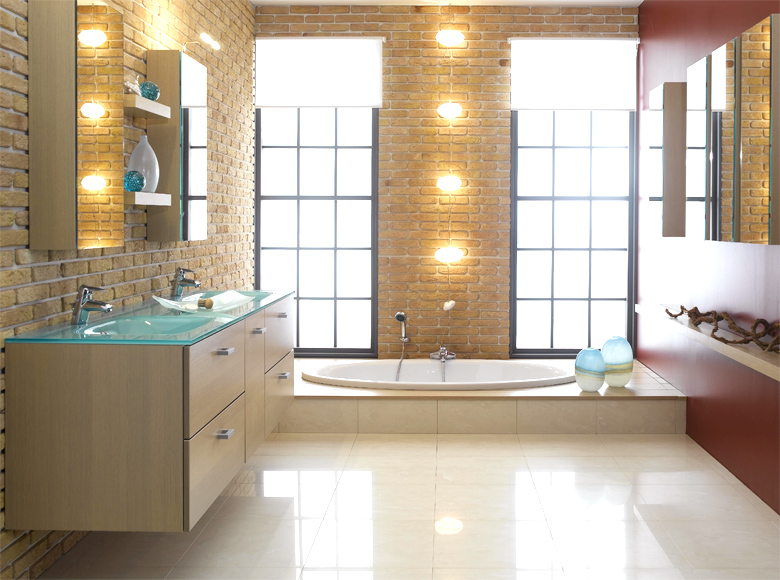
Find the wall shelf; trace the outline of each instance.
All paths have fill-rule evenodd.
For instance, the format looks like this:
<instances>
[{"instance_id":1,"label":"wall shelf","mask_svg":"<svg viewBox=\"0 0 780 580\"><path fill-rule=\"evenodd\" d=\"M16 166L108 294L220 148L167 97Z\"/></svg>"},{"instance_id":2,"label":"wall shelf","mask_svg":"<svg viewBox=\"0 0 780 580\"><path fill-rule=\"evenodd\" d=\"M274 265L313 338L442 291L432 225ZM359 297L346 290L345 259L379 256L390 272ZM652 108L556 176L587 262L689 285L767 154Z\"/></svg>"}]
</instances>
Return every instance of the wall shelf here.
<instances>
[{"instance_id":1,"label":"wall shelf","mask_svg":"<svg viewBox=\"0 0 780 580\"><path fill-rule=\"evenodd\" d=\"M780 354L762 351L757 345L751 344L741 345L723 343L709 336L714 326L707 323L701 323L698 328L693 325L685 314L676 319L672 318L664 311L668 308L672 312L679 310L679 306L672 306L637 304L634 310L641 315L646 315L660 321L666 321L671 329L725 356L773 379L780 381ZM724 329L719 327L718 334L729 339L742 338Z\"/></svg>"},{"instance_id":2,"label":"wall shelf","mask_svg":"<svg viewBox=\"0 0 780 580\"><path fill-rule=\"evenodd\" d=\"M135 94L124 94L124 102L125 114L130 116L157 119L170 119L171 115L171 111L170 107L154 101L147 99Z\"/></svg>"},{"instance_id":3,"label":"wall shelf","mask_svg":"<svg viewBox=\"0 0 780 580\"><path fill-rule=\"evenodd\" d=\"M125 204L128 205L165 206L171 206L171 194L141 192L129 192L125 191Z\"/></svg>"}]
</instances>

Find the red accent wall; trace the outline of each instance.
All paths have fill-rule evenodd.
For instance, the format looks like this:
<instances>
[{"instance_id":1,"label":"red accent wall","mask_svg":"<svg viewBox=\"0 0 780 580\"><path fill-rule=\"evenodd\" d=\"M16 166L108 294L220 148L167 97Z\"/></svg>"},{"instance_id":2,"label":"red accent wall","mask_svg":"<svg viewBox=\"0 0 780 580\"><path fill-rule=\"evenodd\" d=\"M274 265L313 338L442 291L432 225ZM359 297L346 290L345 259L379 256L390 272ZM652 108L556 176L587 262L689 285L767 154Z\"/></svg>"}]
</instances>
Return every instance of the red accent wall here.
<instances>
[{"instance_id":1,"label":"red accent wall","mask_svg":"<svg viewBox=\"0 0 780 580\"><path fill-rule=\"evenodd\" d=\"M688 398L687 420L688 434L774 509L780 513L780 383L685 338L642 316L638 316L637 358L679 388ZM760 317L772 321L780 319L780 246L773 247L742 243L712 242L660 237L660 224L646 224L643 204L639 203L638 267L638 302L649 304L680 304L705 310L727 310L744 322ZM685 81L687 67L772 13L780 12L779 1L708 1L644 0L639 9L640 41L640 99L664 81Z\"/></svg>"}]
</instances>

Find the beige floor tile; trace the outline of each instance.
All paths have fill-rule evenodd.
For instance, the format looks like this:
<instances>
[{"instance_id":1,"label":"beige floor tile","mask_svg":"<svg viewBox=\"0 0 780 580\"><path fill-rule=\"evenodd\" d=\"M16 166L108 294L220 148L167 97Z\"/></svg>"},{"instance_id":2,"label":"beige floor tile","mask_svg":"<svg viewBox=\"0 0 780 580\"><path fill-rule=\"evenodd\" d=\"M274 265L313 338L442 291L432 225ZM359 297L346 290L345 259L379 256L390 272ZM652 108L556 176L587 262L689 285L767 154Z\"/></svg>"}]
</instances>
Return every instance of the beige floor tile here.
<instances>
[{"instance_id":1,"label":"beige floor tile","mask_svg":"<svg viewBox=\"0 0 780 580\"><path fill-rule=\"evenodd\" d=\"M344 468L345 472L364 471L370 472L372 481L376 484L390 484L435 483L436 477L436 456L422 457L351 455Z\"/></svg>"},{"instance_id":2,"label":"beige floor tile","mask_svg":"<svg viewBox=\"0 0 780 580\"><path fill-rule=\"evenodd\" d=\"M736 568L734 569L696 569L697 578L704 580L777 580L780 576L780 569L776 568L764 569L759 569L755 568L749 569L741 568L743 569Z\"/></svg>"},{"instance_id":3,"label":"beige floor tile","mask_svg":"<svg viewBox=\"0 0 780 580\"><path fill-rule=\"evenodd\" d=\"M518 435L524 454L528 457L536 457L609 456L607 450L597 435Z\"/></svg>"},{"instance_id":4,"label":"beige floor tile","mask_svg":"<svg viewBox=\"0 0 780 580\"><path fill-rule=\"evenodd\" d=\"M437 457L502 457L506 456L513 457L522 457L522 450L515 434L439 434L438 439Z\"/></svg>"},{"instance_id":5,"label":"beige floor tile","mask_svg":"<svg viewBox=\"0 0 780 580\"><path fill-rule=\"evenodd\" d=\"M521 434L596 434L596 401L544 400L517 400L517 432Z\"/></svg>"},{"instance_id":6,"label":"beige floor tile","mask_svg":"<svg viewBox=\"0 0 780 580\"><path fill-rule=\"evenodd\" d=\"M318 433L314 434L292 433L279 433L271 443L260 448L257 454L264 455L281 455L285 456L292 455L315 456L338 456L349 454L355 440L356 434L336 434Z\"/></svg>"},{"instance_id":7,"label":"beige floor tile","mask_svg":"<svg viewBox=\"0 0 780 580\"><path fill-rule=\"evenodd\" d=\"M43 580L155 580L167 578L172 569L171 567L134 566L130 565L101 565L94 567L82 567L65 564L60 560L39 577Z\"/></svg>"},{"instance_id":8,"label":"beige floor tile","mask_svg":"<svg viewBox=\"0 0 780 580\"><path fill-rule=\"evenodd\" d=\"M730 485L691 485L635 485L637 492L644 500L658 520L693 520L766 521L766 517L743 496Z\"/></svg>"},{"instance_id":9,"label":"beige floor tile","mask_svg":"<svg viewBox=\"0 0 780 580\"><path fill-rule=\"evenodd\" d=\"M358 434L350 456L369 455L381 455L389 457L398 457L435 458L437 441L435 434Z\"/></svg>"},{"instance_id":10,"label":"beige floor tile","mask_svg":"<svg viewBox=\"0 0 780 580\"><path fill-rule=\"evenodd\" d=\"M607 471L620 471L620 467L614 458L606 456L555 456L551 457L543 456L529 456L525 458L531 472L571 472L594 471L602 472Z\"/></svg>"},{"instance_id":11,"label":"beige floor tile","mask_svg":"<svg viewBox=\"0 0 780 580\"><path fill-rule=\"evenodd\" d=\"M300 570L293 568L248 568L214 567L197 568L176 566L166 579L171 580L297 580Z\"/></svg>"},{"instance_id":12,"label":"beige floor tile","mask_svg":"<svg viewBox=\"0 0 780 580\"><path fill-rule=\"evenodd\" d=\"M267 471L341 471L345 466L349 457L348 453L339 455L316 455L312 456L300 455L254 455L243 469L244 476L240 475L233 481L240 482L251 482L259 484L263 484L263 473ZM253 476L245 473L250 471Z\"/></svg>"},{"instance_id":13,"label":"beige floor tile","mask_svg":"<svg viewBox=\"0 0 780 580\"><path fill-rule=\"evenodd\" d=\"M736 491L743 495L766 518L776 524L780 524L780 515L776 512L757 495L741 482L737 484L732 484Z\"/></svg>"},{"instance_id":14,"label":"beige floor tile","mask_svg":"<svg viewBox=\"0 0 780 580\"><path fill-rule=\"evenodd\" d=\"M441 569L434 568L433 573L433 580L566 580L566 577L562 569L552 570L528 570L506 569L449 569L445 568Z\"/></svg>"},{"instance_id":15,"label":"beige floor tile","mask_svg":"<svg viewBox=\"0 0 780 580\"><path fill-rule=\"evenodd\" d=\"M517 405L515 400L440 400L438 404L438 433L463 434L516 434L516 409Z\"/></svg>"},{"instance_id":16,"label":"beige floor tile","mask_svg":"<svg viewBox=\"0 0 780 580\"><path fill-rule=\"evenodd\" d=\"M253 496L246 495L242 496L236 495L227 498L219 512L215 515L215 519L234 518L250 519L254 518L271 519L283 519L296 517L295 508L295 501L293 497L264 497L263 492L263 486L252 486L257 495Z\"/></svg>"},{"instance_id":17,"label":"beige floor tile","mask_svg":"<svg viewBox=\"0 0 780 580\"><path fill-rule=\"evenodd\" d=\"M672 569L668 568L660 569L584 569L578 570L567 568L565 576L566 580L681 580L696 579L695 574L691 569L685 573L678 569Z\"/></svg>"},{"instance_id":18,"label":"beige floor tile","mask_svg":"<svg viewBox=\"0 0 780 580\"><path fill-rule=\"evenodd\" d=\"M491 485L479 484L473 485L463 484L459 485L441 484L436 486L436 508L435 519L452 518L463 521L468 520L532 520L541 521L546 518L529 473L521 473L516 485Z\"/></svg>"},{"instance_id":19,"label":"beige floor tile","mask_svg":"<svg viewBox=\"0 0 780 580\"><path fill-rule=\"evenodd\" d=\"M640 521L656 518L630 484L584 484L574 483L570 485L537 486L537 491L547 519L554 522L582 520L589 521Z\"/></svg>"},{"instance_id":20,"label":"beige floor tile","mask_svg":"<svg viewBox=\"0 0 780 580\"><path fill-rule=\"evenodd\" d=\"M423 519L432 520L434 515L435 495L435 487L434 483L422 484L381 484L373 483L370 474L365 472L346 472L340 480L336 496L336 506L335 517L341 521L346 520L371 519L376 520L418 520Z\"/></svg>"},{"instance_id":21,"label":"beige floor tile","mask_svg":"<svg viewBox=\"0 0 780 580\"><path fill-rule=\"evenodd\" d=\"M552 471L548 472L540 471L533 471L531 474L534 483L538 490L551 487L566 488L573 488L579 485L629 485L630 481L622 471L591 471L581 470L579 471Z\"/></svg>"},{"instance_id":22,"label":"beige floor tile","mask_svg":"<svg viewBox=\"0 0 780 580\"><path fill-rule=\"evenodd\" d=\"M599 437L612 456L703 456L703 450L686 435L682 434L600 434Z\"/></svg>"},{"instance_id":23,"label":"beige floor tile","mask_svg":"<svg viewBox=\"0 0 780 580\"><path fill-rule=\"evenodd\" d=\"M507 484L514 485L517 479L517 474L529 472L525 457L476 457L445 456L437 458L436 469L436 484L483 484L496 485Z\"/></svg>"}]
</instances>

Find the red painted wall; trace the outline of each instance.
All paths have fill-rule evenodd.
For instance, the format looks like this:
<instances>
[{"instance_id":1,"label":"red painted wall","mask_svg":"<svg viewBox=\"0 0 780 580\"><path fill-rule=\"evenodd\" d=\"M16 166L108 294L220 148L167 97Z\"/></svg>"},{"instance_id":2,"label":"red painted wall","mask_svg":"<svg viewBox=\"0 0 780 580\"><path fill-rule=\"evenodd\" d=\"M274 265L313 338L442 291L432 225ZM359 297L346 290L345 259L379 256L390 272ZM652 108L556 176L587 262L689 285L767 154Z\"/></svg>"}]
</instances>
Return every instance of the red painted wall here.
<instances>
[{"instance_id":1,"label":"red painted wall","mask_svg":"<svg viewBox=\"0 0 780 580\"><path fill-rule=\"evenodd\" d=\"M688 434L780 514L780 383L669 331L640 315L638 319L637 358L679 388L688 398L687 422ZM727 310L744 322L759 317L772 321L780 319L780 246L710 242L660 237L660 224L647 223L645 209L640 200L638 248L638 301L647 304L680 304L705 310ZM640 41L640 99L662 82L686 80L687 67L772 13L780 12L780 1L708 1L644 0L639 9Z\"/></svg>"}]
</instances>

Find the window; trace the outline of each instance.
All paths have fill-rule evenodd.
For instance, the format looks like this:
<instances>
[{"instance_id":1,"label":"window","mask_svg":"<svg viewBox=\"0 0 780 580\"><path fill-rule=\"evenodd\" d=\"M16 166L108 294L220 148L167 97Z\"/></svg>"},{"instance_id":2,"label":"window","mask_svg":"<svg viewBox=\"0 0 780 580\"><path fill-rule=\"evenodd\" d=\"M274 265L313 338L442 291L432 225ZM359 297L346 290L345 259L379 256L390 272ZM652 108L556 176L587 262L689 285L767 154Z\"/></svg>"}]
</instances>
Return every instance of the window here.
<instances>
[{"instance_id":1,"label":"window","mask_svg":"<svg viewBox=\"0 0 780 580\"><path fill-rule=\"evenodd\" d=\"M633 141L634 113L626 111L534 111L513 111L512 121L513 161L512 189L513 207L512 305L513 342L512 354L519 356L555 355L569 356L588 346L600 348L605 340L615 335L630 336L628 309L633 308L631 276L632 268L630 215L633 209Z\"/></svg>"},{"instance_id":2,"label":"window","mask_svg":"<svg viewBox=\"0 0 780 580\"><path fill-rule=\"evenodd\" d=\"M256 273L257 287L266 290L295 289L297 308L296 355L329 353L373 356L377 352L376 299L377 262L377 227L378 109L362 108L266 108L257 110L257 178L258 222Z\"/></svg>"}]
</instances>

